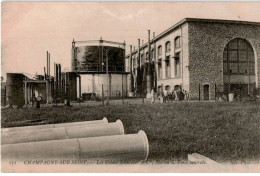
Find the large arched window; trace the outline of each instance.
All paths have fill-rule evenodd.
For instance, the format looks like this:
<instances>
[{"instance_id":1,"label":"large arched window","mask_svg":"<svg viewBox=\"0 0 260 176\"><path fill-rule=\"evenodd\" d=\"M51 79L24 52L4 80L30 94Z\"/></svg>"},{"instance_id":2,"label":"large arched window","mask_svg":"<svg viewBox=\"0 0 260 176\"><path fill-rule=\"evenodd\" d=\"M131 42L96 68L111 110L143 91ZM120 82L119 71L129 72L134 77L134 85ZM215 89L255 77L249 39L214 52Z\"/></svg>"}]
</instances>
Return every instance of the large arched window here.
<instances>
[{"instance_id":1,"label":"large arched window","mask_svg":"<svg viewBox=\"0 0 260 176\"><path fill-rule=\"evenodd\" d=\"M165 51L166 53L170 51L171 51L171 45L170 41L167 41L165 45L165 49L166 47Z\"/></svg>"},{"instance_id":2,"label":"large arched window","mask_svg":"<svg viewBox=\"0 0 260 176\"><path fill-rule=\"evenodd\" d=\"M158 56L161 56L162 54L162 46L160 46L162 45L158 46Z\"/></svg>"},{"instance_id":3,"label":"large arched window","mask_svg":"<svg viewBox=\"0 0 260 176\"><path fill-rule=\"evenodd\" d=\"M155 55L155 50L153 48L151 51L151 57L152 61L154 61Z\"/></svg>"},{"instance_id":4,"label":"large arched window","mask_svg":"<svg viewBox=\"0 0 260 176\"><path fill-rule=\"evenodd\" d=\"M179 48L181 46L180 43L180 36L177 36L174 40L174 46L175 48Z\"/></svg>"},{"instance_id":5,"label":"large arched window","mask_svg":"<svg viewBox=\"0 0 260 176\"><path fill-rule=\"evenodd\" d=\"M254 54L253 49L249 42L244 39L237 38L232 40L226 45L226 46L224 50L223 63L223 69L224 75L255 75L255 67Z\"/></svg>"}]
</instances>

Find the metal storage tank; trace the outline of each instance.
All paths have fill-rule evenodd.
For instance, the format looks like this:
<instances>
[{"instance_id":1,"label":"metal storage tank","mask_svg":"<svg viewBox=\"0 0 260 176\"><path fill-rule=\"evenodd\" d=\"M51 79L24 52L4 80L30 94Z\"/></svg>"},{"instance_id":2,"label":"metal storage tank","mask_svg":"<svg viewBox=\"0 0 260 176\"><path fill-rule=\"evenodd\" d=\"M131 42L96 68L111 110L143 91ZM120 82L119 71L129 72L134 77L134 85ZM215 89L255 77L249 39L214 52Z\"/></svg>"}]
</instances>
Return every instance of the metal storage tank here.
<instances>
[{"instance_id":1,"label":"metal storage tank","mask_svg":"<svg viewBox=\"0 0 260 176\"><path fill-rule=\"evenodd\" d=\"M7 102L9 105L22 106L25 104L24 99L23 85L24 75L19 73L7 73L6 90Z\"/></svg>"},{"instance_id":2,"label":"metal storage tank","mask_svg":"<svg viewBox=\"0 0 260 176\"><path fill-rule=\"evenodd\" d=\"M106 53L106 51L109 59L108 64L108 70L111 71L121 72L124 71L124 49L118 47L106 46L77 46L72 49L72 71L76 71L80 72L85 71L106 71L106 58L107 58ZM103 67L102 64L102 60L103 62Z\"/></svg>"},{"instance_id":3,"label":"metal storage tank","mask_svg":"<svg viewBox=\"0 0 260 176\"><path fill-rule=\"evenodd\" d=\"M78 85L79 91L78 96L83 98L83 100L91 99L92 95L92 100L96 98L101 98L102 94L102 88L103 86L104 96L116 97L116 98L127 95L127 76L128 72L125 71L125 42L121 43L117 42L102 40L102 38L99 40L77 41L73 40L72 44L71 67L71 71L76 73L80 76Z\"/></svg>"}]
</instances>

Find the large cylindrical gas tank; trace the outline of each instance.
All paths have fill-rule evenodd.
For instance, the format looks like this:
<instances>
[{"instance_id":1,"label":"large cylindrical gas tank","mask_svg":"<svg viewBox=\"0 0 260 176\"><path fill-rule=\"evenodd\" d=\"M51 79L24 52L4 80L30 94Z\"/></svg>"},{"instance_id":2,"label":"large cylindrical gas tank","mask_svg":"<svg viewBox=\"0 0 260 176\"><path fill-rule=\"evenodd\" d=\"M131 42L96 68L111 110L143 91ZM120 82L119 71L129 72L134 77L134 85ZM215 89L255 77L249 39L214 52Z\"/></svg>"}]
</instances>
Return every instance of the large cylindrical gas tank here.
<instances>
[{"instance_id":1,"label":"large cylindrical gas tank","mask_svg":"<svg viewBox=\"0 0 260 176\"><path fill-rule=\"evenodd\" d=\"M11 144L18 143L37 142L39 141L58 140L62 139L79 138L94 137L99 136L120 135L124 135L124 128L122 123L121 120L117 120L116 122L96 125L90 126L77 126L67 127L53 128L37 130L20 131L16 132L2 133L1 138L1 144Z\"/></svg>"},{"instance_id":2,"label":"large cylindrical gas tank","mask_svg":"<svg viewBox=\"0 0 260 176\"><path fill-rule=\"evenodd\" d=\"M1 132L3 133L12 132L26 131L31 130L36 130L45 129L54 128L67 127L71 127L76 126L80 128L80 126L91 126L100 124L104 124L108 123L108 121L106 117L105 117L101 120L84 121L78 122L67 123L51 124L42 125L28 126L18 127L6 128L2 128Z\"/></svg>"},{"instance_id":3,"label":"large cylindrical gas tank","mask_svg":"<svg viewBox=\"0 0 260 176\"><path fill-rule=\"evenodd\" d=\"M2 145L1 147L2 157L2 161L3 165L7 164L11 161L16 161L16 164L24 163L25 161L34 160L39 160L43 162L50 160L56 160L60 161L63 160L76 161L83 160L88 162L86 163L92 163L97 164L97 162L102 163L112 163L128 161L134 162L138 162L147 159L149 152L149 146L147 137L144 131L141 130L136 134L105 136L85 138L77 138L60 140L48 141L35 142L14 144Z\"/></svg>"},{"instance_id":4,"label":"large cylindrical gas tank","mask_svg":"<svg viewBox=\"0 0 260 176\"><path fill-rule=\"evenodd\" d=\"M120 72L124 71L124 49L120 48L121 47L103 46L96 45L92 46L78 46L74 48L72 48L72 61L71 65L72 67L72 71L79 71L77 72L87 71L98 72L103 71L105 72L106 67L106 63L107 57L109 58L108 63L108 70L111 71L116 71ZM102 64L103 61L103 66Z\"/></svg>"},{"instance_id":5,"label":"large cylindrical gas tank","mask_svg":"<svg viewBox=\"0 0 260 176\"><path fill-rule=\"evenodd\" d=\"M23 85L24 75L19 73L7 73L6 90L7 102L9 105L22 106L25 104L24 98Z\"/></svg>"}]
</instances>

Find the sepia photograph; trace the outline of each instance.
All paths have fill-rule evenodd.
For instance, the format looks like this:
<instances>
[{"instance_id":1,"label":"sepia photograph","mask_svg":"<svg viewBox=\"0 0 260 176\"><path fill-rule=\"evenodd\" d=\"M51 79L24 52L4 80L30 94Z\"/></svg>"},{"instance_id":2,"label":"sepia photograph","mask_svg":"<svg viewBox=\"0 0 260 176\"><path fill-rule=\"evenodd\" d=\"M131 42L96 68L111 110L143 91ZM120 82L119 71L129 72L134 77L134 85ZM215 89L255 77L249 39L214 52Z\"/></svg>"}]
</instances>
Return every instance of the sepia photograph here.
<instances>
[{"instance_id":1,"label":"sepia photograph","mask_svg":"<svg viewBox=\"0 0 260 176\"><path fill-rule=\"evenodd\" d=\"M260 2L211 2L203 1L179 2L175 1L165 2L148 1L82 2L43 2L1 1L1 163L1 173L260 173L260 167Z\"/></svg>"}]
</instances>

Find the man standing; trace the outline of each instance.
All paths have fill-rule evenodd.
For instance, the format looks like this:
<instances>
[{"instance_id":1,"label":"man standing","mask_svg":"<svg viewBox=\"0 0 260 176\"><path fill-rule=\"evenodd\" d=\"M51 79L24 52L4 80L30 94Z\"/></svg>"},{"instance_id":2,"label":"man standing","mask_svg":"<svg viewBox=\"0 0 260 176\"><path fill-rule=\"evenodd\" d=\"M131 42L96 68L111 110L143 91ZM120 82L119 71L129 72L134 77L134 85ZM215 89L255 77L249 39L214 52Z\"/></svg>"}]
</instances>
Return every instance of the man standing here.
<instances>
[{"instance_id":1,"label":"man standing","mask_svg":"<svg viewBox=\"0 0 260 176\"><path fill-rule=\"evenodd\" d=\"M151 103L154 103L155 101L155 97L154 88L152 88L151 93Z\"/></svg>"}]
</instances>

